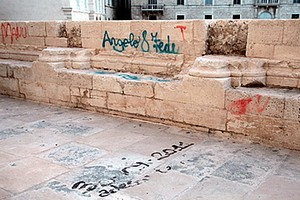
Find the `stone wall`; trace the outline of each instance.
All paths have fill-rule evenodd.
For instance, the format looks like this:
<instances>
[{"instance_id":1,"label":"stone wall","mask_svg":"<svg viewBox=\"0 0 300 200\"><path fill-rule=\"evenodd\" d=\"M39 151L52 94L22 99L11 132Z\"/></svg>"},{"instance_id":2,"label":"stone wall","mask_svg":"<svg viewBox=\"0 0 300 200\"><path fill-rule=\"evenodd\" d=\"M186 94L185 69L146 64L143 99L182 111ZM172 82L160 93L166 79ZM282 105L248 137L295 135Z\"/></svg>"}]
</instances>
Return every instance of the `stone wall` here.
<instances>
[{"instance_id":1,"label":"stone wall","mask_svg":"<svg viewBox=\"0 0 300 200\"><path fill-rule=\"evenodd\" d=\"M300 150L300 63L297 49L299 38L298 30L300 25L297 21L203 21L193 20L191 21L159 21L155 22L141 21L113 22L45 22L31 23L19 22L10 24L14 29L9 29L8 33L1 31L2 44L0 57L9 59L0 59L0 94L8 95L31 100L119 115L198 129L228 137L245 136L253 140ZM283 53L279 51L282 47L286 49ZM16 27L18 27L19 34L15 34ZM35 62L16 61L18 60L27 60ZM205 55L210 53L223 55ZM3 22L5 29L8 22Z\"/></svg>"}]
</instances>

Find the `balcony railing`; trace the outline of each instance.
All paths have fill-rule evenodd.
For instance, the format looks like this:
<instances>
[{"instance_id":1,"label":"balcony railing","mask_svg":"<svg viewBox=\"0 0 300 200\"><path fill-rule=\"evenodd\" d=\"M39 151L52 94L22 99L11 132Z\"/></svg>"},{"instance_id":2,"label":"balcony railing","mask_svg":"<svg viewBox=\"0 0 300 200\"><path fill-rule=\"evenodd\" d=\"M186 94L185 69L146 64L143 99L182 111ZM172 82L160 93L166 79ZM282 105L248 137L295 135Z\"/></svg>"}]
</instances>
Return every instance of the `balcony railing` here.
<instances>
[{"instance_id":1,"label":"balcony railing","mask_svg":"<svg viewBox=\"0 0 300 200\"><path fill-rule=\"evenodd\" d=\"M143 10L141 11L163 11L164 9L164 4L143 4L141 9Z\"/></svg>"},{"instance_id":2,"label":"balcony railing","mask_svg":"<svg viewBox=\"0 0 300 200\"><path fill-rule=\"evenodd\" d=\"M265 6L274 5L279 5L280 1L279 3L279 0L255 0L256 5L267 5Z\"/></svg>"}]
</instances>

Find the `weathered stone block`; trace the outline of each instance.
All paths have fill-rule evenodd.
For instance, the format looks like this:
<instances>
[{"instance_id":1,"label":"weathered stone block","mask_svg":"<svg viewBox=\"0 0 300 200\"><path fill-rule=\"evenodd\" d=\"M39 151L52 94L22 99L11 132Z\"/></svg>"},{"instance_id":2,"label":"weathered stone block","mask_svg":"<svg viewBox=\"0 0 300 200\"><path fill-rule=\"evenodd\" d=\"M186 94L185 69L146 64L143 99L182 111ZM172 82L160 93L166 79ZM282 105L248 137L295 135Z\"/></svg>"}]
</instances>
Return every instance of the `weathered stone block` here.
<instances>
[{"instance_id":1,"label":"weathered stone block","mask_svg":"<svg viewBox=\"0 0 300 200\"><path fill-rule=\"evenodd\" d=\"M23 39L19 39L19 40L14 43L16 44L29 45L36 46L43 46L41 47L45 46L45 41L44 37L41 37L31 36Z\"/></svg>"},{"instance_id":2,"label":"weathered stone block","mask_svg":"<svg viewBox=\"0 0 300 200\"><path fill-rule=\"evenodd\" d=\"M7 78L0 77L0 94L10 95L14 96L18 96L19 94L18 80L17 79Z\"/></svg>"},{"instance_id":3,"label":"weathered stone block","mask_svg":"<svg viewBox=\"0 0 300 200\"><path fill-rule=\"evenodd\" d=\"M246 88L241 88L239 89L233 89L227 90L226 95L226 109L231 113L235 115L243 115L248 114L268 116L278 118L282 118L283 116L285 100L284 101L285 95L285 90L258 89Z\"/></svg>"},{"instance_id":4,"label":"weathered stone block","mask_svg":"<svg viewBox=\"0 0 300 200\"><path fill-rule=\"evenodd\" d=\"M158 118L171 120L174 121L183 122L183 118L178 114L178 110L180 106L184 105L184 104L176 102L169 101L156 99L152 99L146 98L146 104L147 106L145 107L146 115L152 117Z\"/></svg>"},{"instance_id":5,"label":"weathered stone block","mask_svg":"<svg viewBox=\"0 0 300 200\"><path fill-rule=\"evenodd\" d=\"M199 105L204 106L208 106L216 108L220 108L223 109L225 104L225 90L230 88L231 83L229 78L219 78L215 79L186 76L182 81L177 81L166 83L157 83L155 86L155 98L172 101Z\"/></svg>"},{"instance_id":6,"label":"weathered stone block","mask_svg":"<svg viewBox=\"0 0 300 200\"><path fill-rule=\"evenodd\" d=\"M66 47L68 46L67 42L67 38L63 38L51 37L46 37L45 41L45 45L47 46L60 47Z\"/></svg>"},{"instance_id":7,"label":"weathered stone block","mask_svg":"<svg viewBox=\"0 0 300 200\"><path fill-rule=\"evenodd\" d=\"M283 77L267 76L266 79L266 83L268 86L272 86L287 87L296 88L298 83L298 78Z\"/></svg>"},{"instance_id":8,"label":"weathered stone block","mask_svg":"<svg viewBox=\"0 0 300 200\"><path fill-rule=\"evenodd\" d=\"M46 31L45 22L29 22L25 25L27 25L28 32L28 36L31 36L42 37L46 36Z\"/></svg>"},{"instance_id":9,"label":"weathered stone block","mask_svg":"<svg viewBox=\"0 0 300 200\"><path fill-rule=\"evenodd\" d=\"M298 20L288 20L284 22L284 29L283 40L283 44L290 46L300 46L300 21Z\"/></svg>"},{"instance_id":10,"label":"weathered stone block","mask_svg":"<svg viewBox=\"0 0 300 200\"><path fill-rule=\"evenodd\" d=\"M117 21L103 21L101 22L102 26L102 31L103 35L100 35L101 41L103 41L105 30L110 38L114 37L116 39L124 39L129 37L130 31L131 22L129 21L125 21L121 23ZM112 49L112 47L107 47L108 49ZM105 43L108 44L108 43L109 42Z\"/></svg>"},{"instance_id":11,"label":"weathered stone block","mask_svg":"<svg viewBox=\"0 0 300 200\"><path fill-rule=\"evenodd\" d=\"M149 97L153 97L154 95L154 83L149 81L148 82L134 81L123 81L122 79L121 84L125 85L124 86L124 94L126 94L134 96Z\"/></svg>"},{"instance_id":12,"label":"weathered stone block","mask_svg":"<svg viewBox=\"0 0 300 200\"><path fill-rule=\"evenodd\" d=\"M299 123L300 119L300 95L296 93L296 94L293 95L291 94L287 96L286 95L285 101L284 118L284 119L298 121Z\"/></svg>"},{"instance_id":13,"label":"weathered stone block","mask_svg":"<svg viewBox=\"0 0 300 200\"><path fill-rule=\"evenodd\" d=\"M65 102L70 102L70 92L69 87L68 87L64 85L60 85L52 83L45 82L44 81L41 85L45 91L46 95L49 99L62 101ZM37 94L36 96L38 96Z\"/></svg>"},{"instance_id":14,"label":"weathered stone block","mask_svg":"<svg viewBox=\"0 0 300 200\"><path fill-rule=\"evenodd\" d=\"M45 22L46 30L46 36L49 37L65 37L66 39L67 35L66 28L66 23L61 21L48 21L50 22Z\"/></svg>"},{"instance_id":15,"label":"weathered stone block","mask_svg":"<svg viewBox=\"0 0 300 200\"><path fill-rule=\"evenodd\" d=\"M145 108L146 98L142 97L137 97L119 94L112 93L108 93L107 104L108 109L109 109L136 114L145 115Z\"/></svg>"},{"instance_id":16,"label":"weathered stone block","mask_svg":"<svg viewBox=\"0 0 300 200\"><path fill-rule=\"evenodd\" d=\"M94 75L93 78L93 89L99 90L102 91L111 92L122 93L123 90L119 81L116 77L107 75Z\"/></svg>"},{"instance_id":17,"label":"weathered stone block","mask_svg":"<svg viewBox=\"0 0 300 200\"><path fill-rule=\"evenodd\" d=\"M284 146L288 148L297 149L299 149L300 147L300 125L299 121L296 121L284 120L284 132L283 137L278 140L279 142L284 143Z\"/></svg>"},{"instance_id":18,"label":"weathered stone block","mask_svg":"<svg viewBox=\"0 0 300 200\"><path fill-rule=\"evenodd\" d=\"M278 59L289 60L300 60L300 46L289 46L277 45L279 46L275 46L274 53L274 58Z\"/></svg>"},{"instance_id":19,"label":"weathered stone block","mask_svg":"<svg viewBox=\"0 0 300 200\"><path fill-rule=\"evenodd\" d=\"M162 40L167 42L168 41L167 38L169 37L170 42L182 42L180 41L191 43L194 39L194 22L192 21L186 20L184 21L171 21L161 22Z\"/></svg>"},{"instance_id":20,"label":"weathered stone block","mask_svg":"<svg viewBox=\"0 0 300 200\"><path fill-rule=\"evenodd\" d=\"M93 107L102 108L107 108L107 101L106 97L98 97L96 98L83 98L81 102L86 105Z\"/></svg>"},{"instance_id":21,"label":"weathered stone block","mask_svg":"<svg viewBox=\"0 0 300 200\"><path fill-rule=\"evenodd\" d=\"M80 97L81 96L80 89L81 88L75 87L70 87L70 95L72 96L76 96Z\"/></svg>"},{"instance_id":22,"label":"weathered stone block","mask_svg":"<svg viewBox=\"0 0 300 200\"><path fill-rule=\"evenodd\" d=\"M58 81L58 72L54 70L54 66L51 65L51 64L40 62L34 62L32 68L32 74L35 81L42 82L57 83Z\"/></svg>"},{"instance_id":23,"label":"weathered stone block","mask_svg":"<svg viewBox=\"0 0 300 200\"><path fill-rule=\"evenodd\" d=\"M81 88L92 89L92 82L93 76L92 74L88 74L84 72L75 72L69 71L65 69L59 69L61 70L57 70L58 74L58 79L57 84L64 85L71 87L77 87Z\"/></svg>"},{"instance_id":24,"label":"weathered stone block","mask_svg":"<svg viewBox=\"0 0 300 200\"><path fill-rule=\"evenodd\" d=\"M7 64L4 64L0 63L0 77L7 77Z\"/></svg>"},{"instance_id":25,"label":"weathered stone block","mask_svg":"<svg viewBox=\"0 0 300 200\"><path fill-rule=\"evenodd\" d=\"M23 81L21 80L19 81L20 93L25 95L25 99L26 98L34 100L39 100L34 97L42 97L43 99L49 97L47 96L47 92L46 90L40 82ZM45 102L44 100L43 102Z\"/></svg>"},{"instance_id":26,"label":"weathered stone block","mask_svg":"<svg viewBox=\"0 0 300 200\"><path fill-rule=\"evenodd\" d=\"M275 46L272 44L249 44L248 42L247 47L246 56L249 57L266 58L273 58L274 56L274 52Z\"/></svg>"},{"instance_id":27,"label":"weathered stone block","mask_svg":"<svg viewBox=\"0 0 300 200\"><path fill-rule=\"evenodd\" d=\"M98 38L82 38L82 47L88 49L102 49L102 45L100 37L96 37Z\"/></svg>"},{"instance_id":28,"label":"weathered stone block","mask_svg":"<svg viewBox=\"0 0 300 200\"><path fill-rule=\"evenodd\" d=\"M248 31L248 38L247 43L250 44L271 44L273 45L278 44L282 44L283 40L283 35L284 25L285 21L281 20L272 21L272 23L266 20L251 20L250 22L249 20Z\"/></svg>"},{"instance_id":29,"label":"weathered stone block","mask_svg":"<svg viewBox=\"0 0 300 200\"><path fill-rule=\"evenodd\" d=\"M237 115L229 113L228 114L227 121L228 119L227 127L227 131L229 131L241 134L248 136L252 138L256 138L270 142L282 137L284 133L283 132L284 123L282 119L263 116L253 115Z\"/></svg>"},{"instance_id":30,"label":"weathered stone block","mask_svg":"<svg viewBox=\"0 0 300 200\"><path fill-rule=\"evenodd\" d=\"M103 37L102 26L102 22L98 21L86 21L81 23L81 28L82 38L101 38L102 35Z\"/></svg>"}]
</instances>

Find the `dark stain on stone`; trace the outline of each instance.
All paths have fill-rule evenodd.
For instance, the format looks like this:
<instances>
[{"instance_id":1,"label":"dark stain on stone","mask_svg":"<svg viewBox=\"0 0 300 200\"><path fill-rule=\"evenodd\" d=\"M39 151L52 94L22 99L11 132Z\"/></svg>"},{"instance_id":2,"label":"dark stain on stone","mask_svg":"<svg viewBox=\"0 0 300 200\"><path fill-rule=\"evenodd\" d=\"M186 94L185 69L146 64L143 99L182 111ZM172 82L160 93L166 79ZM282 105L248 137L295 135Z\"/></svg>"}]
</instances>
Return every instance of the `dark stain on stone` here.
<instances>
[{"instance_id":1,"label":"dark stain on stone","mask_svg":"<svg viewBox=\"0 0 300 200\"><path fill-rule=\"evenodd\" d=\"M239 55L246 56L246 50L248 30L248 22L244 21L236 21L232 20L228 22L229 21L220 21L222 20L210 23L208 27L208 38L206 42L207 48L207 54L230 55Z\"/></svg>"},{"instance_id":2,"label":"dark stain on stone","mask_svg":"<svg viewBox=\"0 0 300 200\"><path fill-rule=\"evenodd\" d=\"M67 39L68 48L69 47L75 48L74 47L82 48L81 31L81 27L79 24L79 27L72 27L72 28L67 34L68 41Z\"/></svg>"},{"instance_id":3,"label":"dark stain on stone","mask_svg":"<svg viewBox=\"0 0 300 200\"><path fill-rule=\"evenodd\" d=\"M66 24L60 24L60 26L58 34L60 38L67 38L68 37L67 34Z\"/></svg>"}]
</instances>

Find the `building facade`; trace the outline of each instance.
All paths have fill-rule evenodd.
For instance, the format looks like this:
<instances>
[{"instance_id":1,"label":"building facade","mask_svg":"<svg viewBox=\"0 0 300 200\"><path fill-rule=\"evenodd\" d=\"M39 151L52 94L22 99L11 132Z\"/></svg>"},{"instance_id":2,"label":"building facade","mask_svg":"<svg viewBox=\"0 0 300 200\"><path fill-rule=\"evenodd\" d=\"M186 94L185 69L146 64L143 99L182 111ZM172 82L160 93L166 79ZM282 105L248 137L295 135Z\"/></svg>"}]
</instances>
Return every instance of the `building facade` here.
<instances>
[{"instance_id":1,"label":"building facade","mask_svg":"<svg viewBox=\"0 0 300 200\"><path fill-rule=\"evenodd\" d=\"M300 0L132 0L131 5L132 19L138 20L142 19L159 20L202 19L284 19L299 18L300 10Z\"/></svg>"},{"instance_id":2,"label":"building facade","mask_svg":"<svg viewBox=\"0 0 300 200\"><path fill-rule=\"evenodd\" d=\"M116 19L116 20L125 18L126 19L131 19L130 8L130 0L50 0L6 0L0 0L0 20L72 20L76 21L89 20L107 20Z\"/></svg>"}]
</instances>

